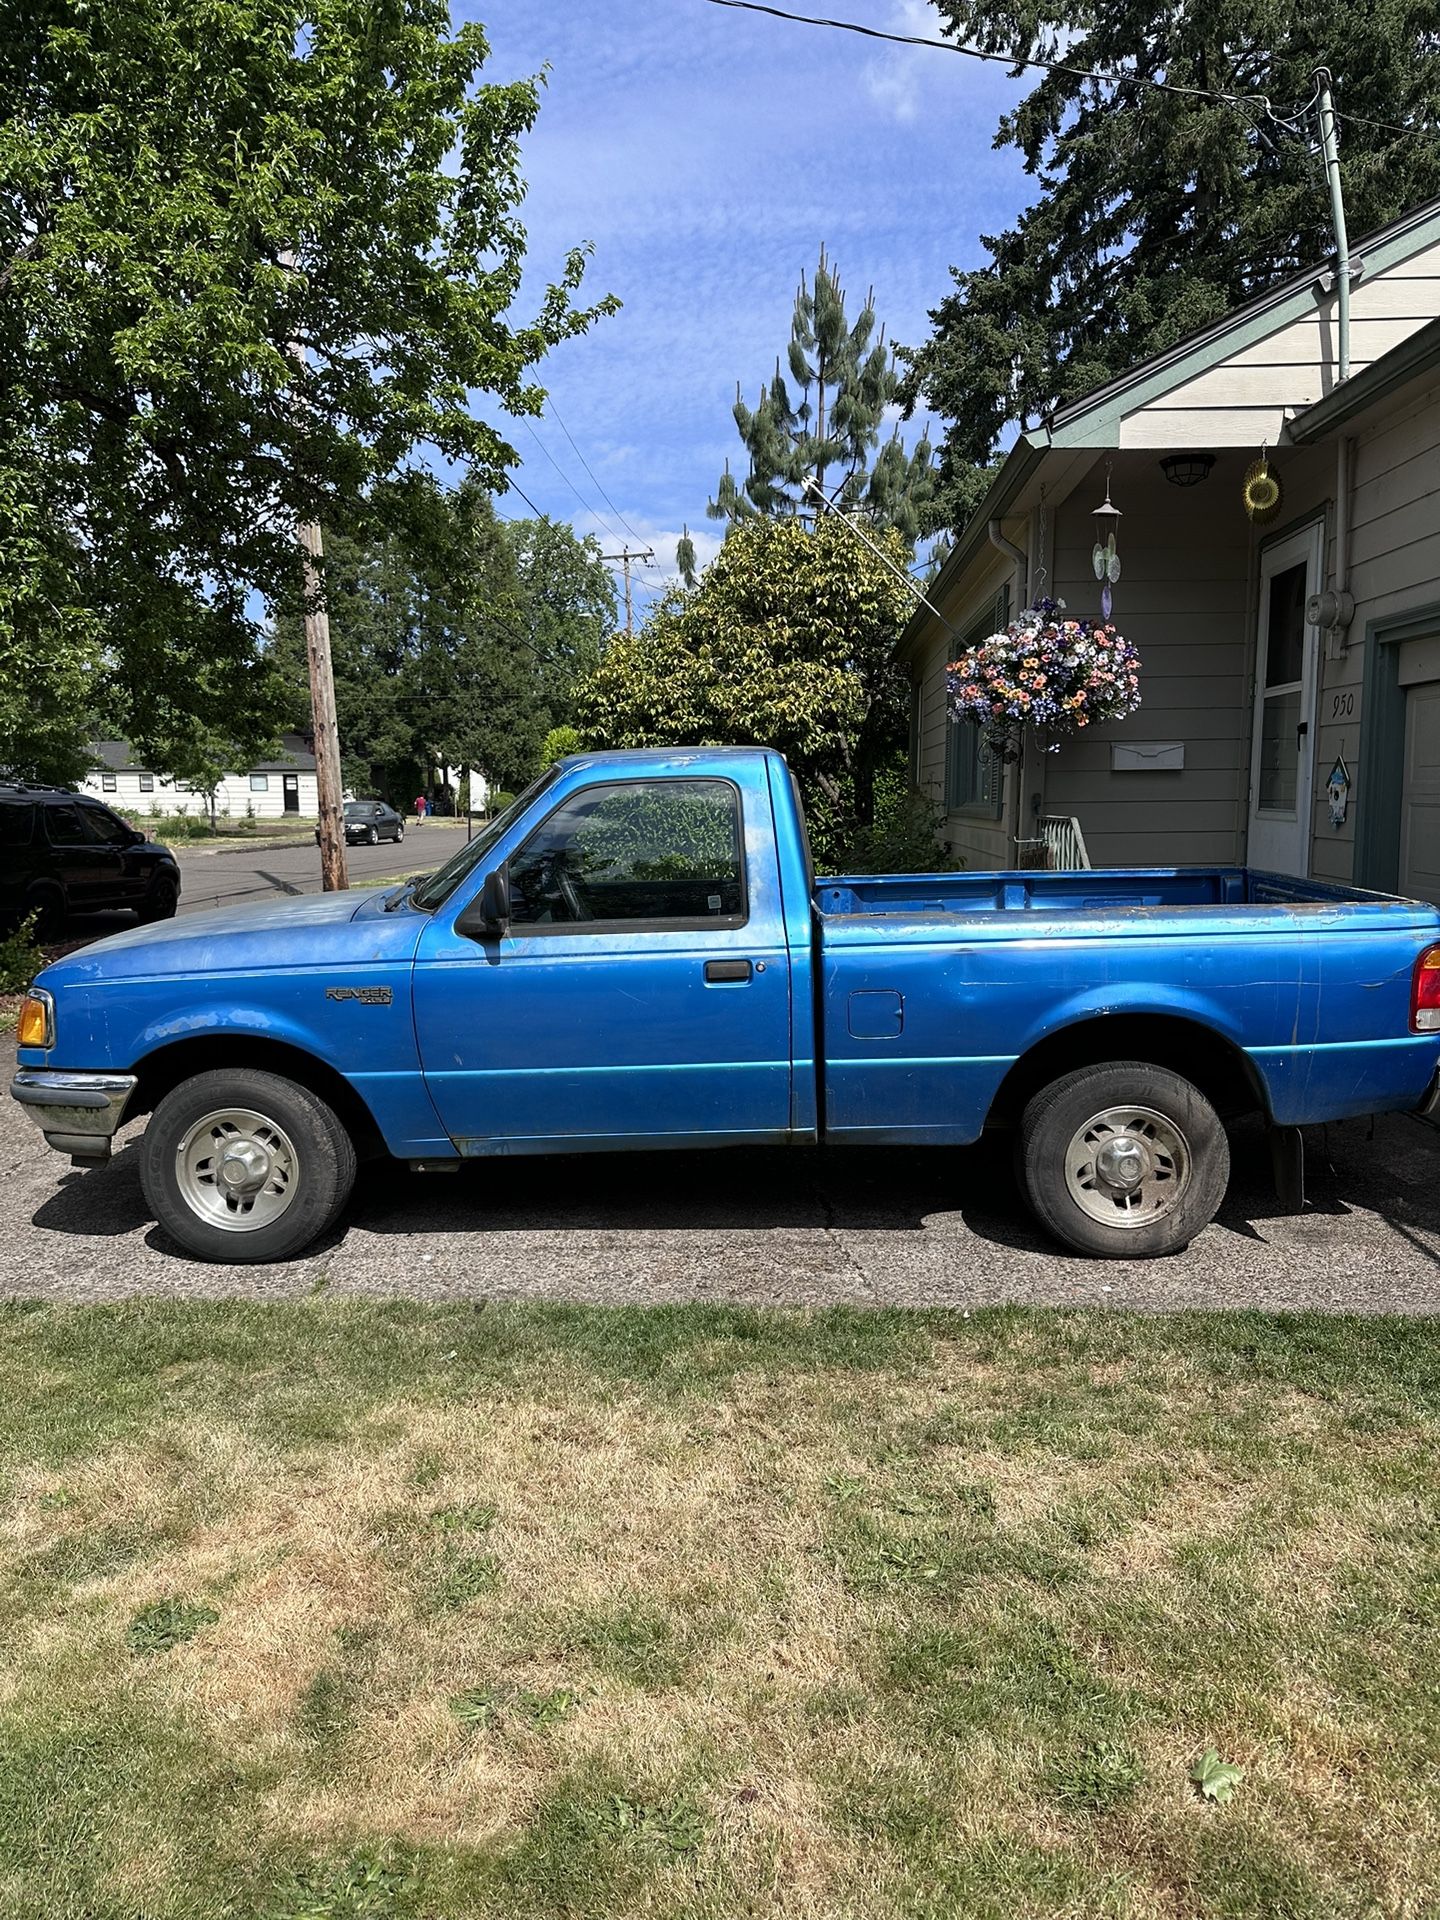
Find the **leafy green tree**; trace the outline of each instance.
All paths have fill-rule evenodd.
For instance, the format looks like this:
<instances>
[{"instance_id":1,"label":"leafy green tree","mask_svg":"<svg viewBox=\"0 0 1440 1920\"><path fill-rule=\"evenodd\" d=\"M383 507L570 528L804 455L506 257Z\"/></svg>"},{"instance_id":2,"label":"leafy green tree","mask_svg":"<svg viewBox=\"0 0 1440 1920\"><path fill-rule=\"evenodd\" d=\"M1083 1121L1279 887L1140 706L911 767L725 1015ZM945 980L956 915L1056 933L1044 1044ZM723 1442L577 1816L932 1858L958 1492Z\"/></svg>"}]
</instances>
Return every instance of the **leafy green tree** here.
<instances>
[{"instance_id":1,"label":"leafy green tree","mask_svg":"<svg viewBox=\"0 0 1440 1920\"><path fill-rule=\"evenodd\" d=\"M1011 228L984 241L992 259L980 269L954 272L955 290L933 311L930 341L903 354L905 402L925 401L951 424L942 444L941 492L927 524L960 526L977 505L1006 425L1043 415L1172 344L1275 282L1334 252L1329 200L1315 151L1316 115L1312 74L1321 63L1331 70L1341 122L1341 170L1351 235L1376 226L1440 190L1440 45L1432 0L1182 0L1163 8L1148 0L936 0L949 34L987 50L1135 76L1119 88L1060 72L1045 73L999 128L995 145L1016 147L1039 185L1038 197ZM1153 79L1246 97L1241 108L1197 94L1160 92L1142 83ZM1431 130L1414 136L1395 131L1398 122Z\"/></svg>"},{"instance_id":2,"label":"leafy green tree","mask_svg":"<svg viewBox=\"0 0 1440 1920\"><path fill-rule=\"evenodd\" d=\"M894 648L914 603L902 580L856 542L846 525L826 518L809 530L797 520L755 516L737 524L692 594L675 590L660 601L640 631L617 635L578 700L577 724L589 745L616 748L679 744L771 744L785 753L804 791L816 855L833 864L874 816L876 778L905 737L907 684L895 665ZM901 565L907 548L894 530L877 533L877 542Z\"/></svg>"},{"instance_id":3,"label":"leafy green tree","mask_svg":"<svg viewBox=\"0 0 1440 1920\"><path fill-rule=\"evenodd\" d=\"M738 392L733 413L748 460L748 475L739 483L727 465L707 513L733 524L754 515L809 515L816 510L805 489L813 481L836 506L898 531L907 546L914 546L933 487L932 450L924 437L908 455L896 430L880 445L884 413L896 397L898 378L882 329L877 333L872 291L852 326L838 275L822 248L812 288L803 277L796 297L787 362L794 395L777 359L775 373L752 410ZM685 575L683 540L676 562ZM693 573L693 544L687 562Z\"/></svg>"},{"instance_id":4,"label":"leafy green tree","mask_svg":"<svg viewBox=\"0 0 1440 1920\"><path fill-rule=\"evenodd\" d=\"M475 23L453 29L443 0L0 0L0 481L0 682L53 674L55 726L76 721L69 669L86 662L84 700L163 768L187 721L223 720L238 746L260 744L283 721L287 695L261 651L262 618L300 593L295 526L317 521L329 535L425 553L445 528L444 490L415 464L431 448L493 487L515 455L497 428L471 411L471 395L486 392L513 414L538 412L544 395L531 376L542 355L613 305L576 306L583 256L572 252L529 325L508 322L524 264L519 143L538 112L536 83L482 84L486 37Z\"/></svg>"},{"instance_id":5,"label":"leafy green tree","mask_svg":"<svg viewBox=\"0 0 1440 1920\"><path fill-rule=\"evenodd\" d=\"M545 708L551 725L563 725L571 719L576 686L593 672L618 621L615 583L594 537L579 538L568 524L543 517L511 521L504 529L514 558L519 597L515 623L536 660L537 697Z\"/></svg>"},{"instance_id":6,"label":"leafy green tree","mask_svg":"<svg viewBox=\"0 0 1440 1920\"><path fill-rule=\"evenodd\" d=\"M541 770L546 769L559 760L580 750L583 743L579 731L572 725L561 725L548 731L541 745L540 758Z\"/></svg>"},{"instance_id":7,"label":"leafy green tree","mask_svg":"<svg viewBox=\"0 0 1440 1920\"><path fill-rule=\"evenodd\" d=\"M406 805L436 765L474 766L492 782L512 787L529 779L537 767L546 720L535 656L523 630L524 597L510 543L486 495L461 487L433 562L417 562L394 540L367 547L339 535L326 544L325 568L343 771L347 786L358 792L380 791L394 803ZM304 637L300 618L292 612L278 620L270 656L289 686L303 688ZM308 698L301 697L302 718L308 719Z\"/></svg>"}]
</instances>

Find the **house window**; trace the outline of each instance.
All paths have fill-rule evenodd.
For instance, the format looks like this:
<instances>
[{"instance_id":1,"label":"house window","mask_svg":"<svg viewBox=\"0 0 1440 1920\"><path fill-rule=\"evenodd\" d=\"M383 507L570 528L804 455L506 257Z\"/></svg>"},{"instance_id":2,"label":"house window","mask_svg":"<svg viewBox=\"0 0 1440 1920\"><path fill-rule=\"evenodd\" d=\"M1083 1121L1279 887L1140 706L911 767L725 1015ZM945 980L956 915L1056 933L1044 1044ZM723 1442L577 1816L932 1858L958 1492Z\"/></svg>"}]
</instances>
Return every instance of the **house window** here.
<instances>
[{"instance_id":1,"label":"house window","mask_svg":"<svg viewBox=\"0 0 1440 1920\"><path fill-rule=\"evenodd\" d=\"M268 776L264 774L258 774L252 773L249 777L250 792L261 793L268 791Z\"/></svg>"},{"instance_id":2,"label":"house window","mask_svg":"<svg viewBox=\"0 0 1440 1920\"><path fill-rule=\"evenodd\" d=\"M154 773L142 772L139 775L139 790L143 793L150 793L154 791Z\"/></svg>"},{"instance_id":3,"label":"house window","mask_svg":"<svg viewBox=\"0 0 1440 1920\"><path fill-rule=\"evenodd\" d=\"M946 789L946 810L996 820L1002 814L1004 787L1004 765L985 742L980 728L968 721L947 722ZM1008 587L1002 588L963 631L957 652L964 653L1008 624L1010 596Z\"/></svg>"},{"instance_id":4,"label":"house window","mask_svg":"<svg viewBox=\"0 0 1440 1920\"><path fill-rule=\"evenodd\" d=\"M102 790L106 792L115 792L117 788L117 775L113 772L102 772L101 779Z\"/></svg>"}]
</instances>

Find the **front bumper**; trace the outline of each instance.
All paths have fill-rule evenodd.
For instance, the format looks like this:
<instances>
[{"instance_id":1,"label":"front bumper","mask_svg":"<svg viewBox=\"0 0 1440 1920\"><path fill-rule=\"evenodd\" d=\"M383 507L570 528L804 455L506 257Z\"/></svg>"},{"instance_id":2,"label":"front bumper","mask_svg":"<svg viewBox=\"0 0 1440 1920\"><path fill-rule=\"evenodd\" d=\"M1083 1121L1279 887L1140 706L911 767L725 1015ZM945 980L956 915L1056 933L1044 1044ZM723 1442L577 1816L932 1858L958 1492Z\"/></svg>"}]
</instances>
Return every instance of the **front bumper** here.
<instances>
[{"instance_id":1,"label":"front bumper","mask_svg":"<svg viewBox=\"0 0 1440 1920\"><path fill-rule=\"evenodd\" d=\"M11 1094L41 1129L48 1145L79 1162L99 1162L109 1159L112 1137L119 1126L125 1106L137 1083L137 1075L40 1069L19 1069L11 1082Z\"/></svg>"}]
</instances>

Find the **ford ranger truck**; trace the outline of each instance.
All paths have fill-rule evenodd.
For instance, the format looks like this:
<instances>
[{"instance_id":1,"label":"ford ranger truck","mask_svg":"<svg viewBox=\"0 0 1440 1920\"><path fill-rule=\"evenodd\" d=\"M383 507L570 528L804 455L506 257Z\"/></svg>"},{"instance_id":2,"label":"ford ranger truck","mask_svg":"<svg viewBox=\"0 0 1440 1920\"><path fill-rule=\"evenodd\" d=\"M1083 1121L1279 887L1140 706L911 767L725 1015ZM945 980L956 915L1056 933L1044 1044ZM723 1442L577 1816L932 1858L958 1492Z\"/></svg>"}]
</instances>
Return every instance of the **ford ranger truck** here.
<instances>
[{"instance_id":1,"label":"ford ranger truck","mask_svg":"<svg viewBox=\"0 0 1440 1920\"><path fill-rule=\"evenodd\" d=\"M759 749L587 753L561 760L445 865L406 884L206 912L118 933L46 968L23 1005L13 1092L53 1147L83 1166L106 1160L117 1129L148 1113L137 1151L147 1202L165 1231L191 1253L218 1262L278 1261L302 1251L339 1218L363 1158L386 1154L424 1170L520 1154L801 1145L964 1147L992 1125L1014 1129L1023 1194L1043 1226L1067 1247L1105 1257L1162 1255L1184 1247L1216 1214L1230 1175L1225 1121L1248 1110L1266 1123L1282 1194L1300 1202L1302 1126L1382 1111L1436 1111L1440 1036L1440 909L1345 887L1236 868L982 873L815 878L795 783L780 755Z\"/></svg>"}]
</instances>

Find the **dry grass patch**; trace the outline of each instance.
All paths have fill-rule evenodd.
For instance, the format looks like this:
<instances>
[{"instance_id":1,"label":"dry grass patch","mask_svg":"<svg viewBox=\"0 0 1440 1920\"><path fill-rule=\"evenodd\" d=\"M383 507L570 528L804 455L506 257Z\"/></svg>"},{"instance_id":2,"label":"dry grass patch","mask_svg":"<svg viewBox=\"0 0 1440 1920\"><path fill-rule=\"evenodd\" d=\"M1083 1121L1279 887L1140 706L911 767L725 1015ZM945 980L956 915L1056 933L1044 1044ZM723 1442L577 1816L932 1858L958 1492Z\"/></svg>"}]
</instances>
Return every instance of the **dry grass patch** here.
<instances>
[{"instance_id":1,"label":"dry grass patch","mask_svg":"<svg viewBox=\"0 0 1440 1920\"><path fill-rule=\"evenodd\" d=\"M1358 1914L1376 1887L1395 1911L1440 1897L1440 1866L1422 1768L1440 1744L1427 1645L1440 1527L1422 1463L1433 1454L1440 1371L1429 1330L1211 1319L1188 1324L996 1313L965 1322L881 1316L534 1313L325 1305L25 1315L2 1348L0 1578L20 1601L20 1629L0 1651L0 1875L28 1877L35 1909L105 1920L289 1920L768 1915L1226 1916ZM1246 1769L1230 1806L1202 1804L1188 1769L1209 1744ZM26 1420L46 1393L45 1443Z\"/></svg>"}]
</instances>

